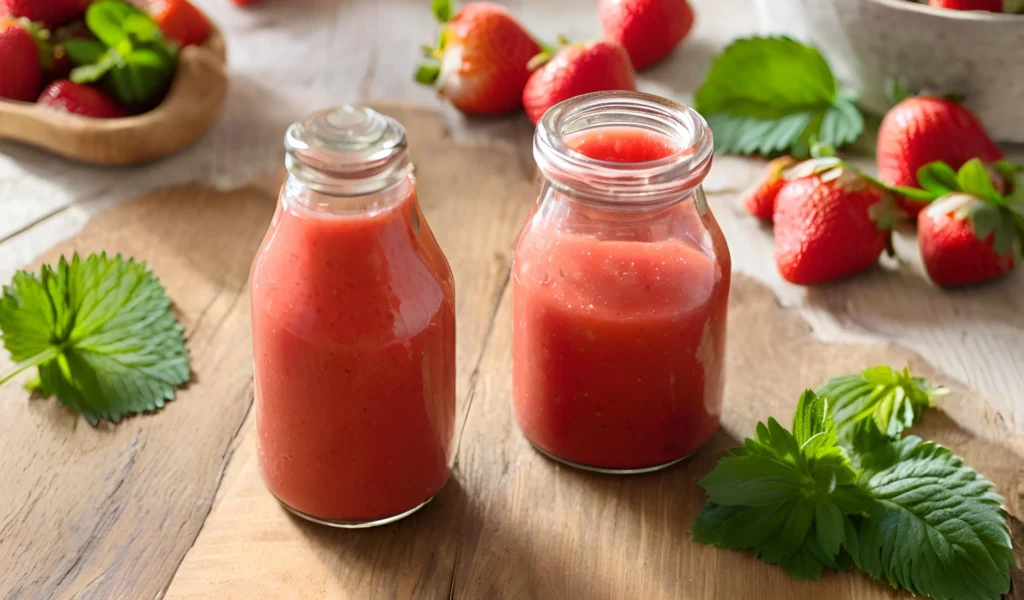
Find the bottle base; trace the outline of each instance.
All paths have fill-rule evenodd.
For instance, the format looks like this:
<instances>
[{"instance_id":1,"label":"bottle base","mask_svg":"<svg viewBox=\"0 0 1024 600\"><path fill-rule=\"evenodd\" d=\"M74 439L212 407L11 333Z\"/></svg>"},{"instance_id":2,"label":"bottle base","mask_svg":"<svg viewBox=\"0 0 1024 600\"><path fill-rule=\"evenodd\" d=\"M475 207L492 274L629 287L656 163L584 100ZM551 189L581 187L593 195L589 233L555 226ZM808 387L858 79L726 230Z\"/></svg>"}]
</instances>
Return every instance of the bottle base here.
<instances>
[{"instance_id":1,"label":"bottle base","mask_svg":"<svg viewBox=\"0 0 1024 600\"><path fill-rule=\"evenodd\" d=\"M537 451L548 458L565 465L581 470L605 474L622 475L631 475L649 473L669 468L682 462L689 458L693 454L690 453L678 458L662 464L647 467L623 469L598 467L574 462L555 455L541 448L531 442L531 446Z\"/></svg>"},{"instance_id":2,"label":"bottle base","mask_svg":"<svg viewBox=\"0 0 1024 600\"><path fill-rule=\"evenodd\" d=\"M331 527L345 529L359 529L370 528L390 524L405 518L419 511L433 500L437 494L409 510L396 515L371 520L361 521L348 521L342 520L326 519L307 514L288 505L279 499L277 500L283 507L296 516L311 522Z\"/></svg>"}]
</instances>

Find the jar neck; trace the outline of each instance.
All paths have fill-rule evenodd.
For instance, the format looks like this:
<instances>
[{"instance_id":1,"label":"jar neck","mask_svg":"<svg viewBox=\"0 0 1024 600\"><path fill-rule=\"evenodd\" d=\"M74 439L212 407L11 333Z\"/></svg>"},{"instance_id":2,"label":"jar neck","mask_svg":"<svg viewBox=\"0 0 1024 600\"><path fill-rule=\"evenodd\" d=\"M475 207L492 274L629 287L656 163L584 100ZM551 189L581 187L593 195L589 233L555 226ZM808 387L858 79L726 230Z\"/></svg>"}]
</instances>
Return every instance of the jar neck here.
<instances>
[{"instance_id":1,"label":"jar neck","mask_svg":"<svg viewBox=\"0 0 1024 600\"><path fill-rule=\"evenodd\" d=\"M706 121L693 109L657 96L633 92L602 92L576 97L552 107L539 122L534 141L534 155L540 171L554 190L586 204L610 210L644 210L695 198L702 213L706 210L706 202L700 185L711 168L713 153L712 135ZM594 158L580 151L570 141L597 134L602 128L610 136L618 135L614 130L643 134L647 137L633 141L661 145L663 150L651 160L635 162Z\"/></svg>"}]
</instances>

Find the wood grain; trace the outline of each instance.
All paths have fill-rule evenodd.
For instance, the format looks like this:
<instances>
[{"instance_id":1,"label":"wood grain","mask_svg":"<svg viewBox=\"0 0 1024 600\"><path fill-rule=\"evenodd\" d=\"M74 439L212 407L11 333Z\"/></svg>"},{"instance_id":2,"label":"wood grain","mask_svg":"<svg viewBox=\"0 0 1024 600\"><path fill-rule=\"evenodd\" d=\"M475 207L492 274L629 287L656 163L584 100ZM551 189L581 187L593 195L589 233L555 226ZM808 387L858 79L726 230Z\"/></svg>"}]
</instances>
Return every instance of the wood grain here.
<instances>
[{"instance_id":1,"label":"wood grain","mask_svg":"<svg viewBox=\"0 0 1024 600\"><path fill-rule=\"evenodd\" d=\"M829 344L817 340L806 321L780 307L769 290L747 277L737 276L731 302L727 385L723 427L710 444L681 466L661 473L626 478L582 473L559 465L536 454L515 427L510 400L510 326L507 246L535 192L532 167L504 145L467 147L444 137L437 114L408 108L396 116L410 126L426 214L453 263L459 288L460 396L473 402L459 411L465 422L453 480L433 503L416 516L389 527L363 531L333 531L297 520L281 509L259 480L250 423L245 429L213 510L165 596L172 599L355 598L670 598L785 599L809 597L863 600L904 596L859 574L829 574L821 582L800 583L746 554L709 549L689 541L689 525L704 501L696 481L710 470L722 450L749 434L757 420L773 415L788 420L802 388L878 363L909 364L914 370L954 389L941 410L933 411L919 429L923 435L949 445L998 484L1014 516L1024 511L1024 439L1010 434L1001 416L980 397L949 381L913 353L895 346ZM712 200L715 211L728 211L728 196ZM483 275L470 270L492 258ZM468 340L464 326L478 328ZM482 275L487 286L468 278ZM478 355L479 364L465 362Z\"/></svg>"},{"instance_id":2,"label":"wood grain","mask_svg":"<svg viewBox=\"0 0 1024 600\"><path fill-rule=\"evenodd\" d=\"M6 425L0 443L0 506L6 507L0 519L0 598L151 598L159 596L204 522L236 436L251 403L251 350L246 282L250 260L274 208L277 188L253 186L226 194L195 188L176 188L154 193L98 217L77 237L41 258L50 263L61 253L107 250L146 259L164 283L187 330L195 381L159 414L130 418L118 425L92 427L54 400L32 400L14 383L0 388L0 417ZM10 367L5 353L0 372Z\"/></svg>"},{"instance_id":3,"label":"wood grain","mask_svg":"<svg viewBox=\"0 0 1024 600\"><path fill-rule=\"evenodd\" d=\"M0 137L29 144L71 159L99 165L128 165L151 161L172 154L193 142L210 128L219 115L227 93L227 73L225 43L218 29L214 28L203 46L189 46L181 50L176 73L168 94L159 106L142 114L114 119L90 118L29 103L0 100Z\"/></svg>"}]
</instances>

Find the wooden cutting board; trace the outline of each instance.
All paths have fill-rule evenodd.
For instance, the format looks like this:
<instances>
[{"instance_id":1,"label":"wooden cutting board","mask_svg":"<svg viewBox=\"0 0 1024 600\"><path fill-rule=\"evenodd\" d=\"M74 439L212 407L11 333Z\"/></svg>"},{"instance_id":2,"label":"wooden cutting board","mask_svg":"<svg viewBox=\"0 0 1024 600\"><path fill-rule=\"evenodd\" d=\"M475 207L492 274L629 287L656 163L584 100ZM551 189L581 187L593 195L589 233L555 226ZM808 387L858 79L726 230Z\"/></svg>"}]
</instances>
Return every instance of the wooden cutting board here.
<instances>
[{"instance_id":1,"label":"wooden cutting board","mask_svg":"<svg viewBox=\"0 0 1024 600\"><path fill-rule=\"evenodd\" d=\"M455 476L433 503L413 518L375 530L337 531L299 521L282 510L263 487L256 468L251 415L252 383L247 275L250 261L274 210L280 173L232 193L186 186L153 193L97 216L82 233L41 258L48 263L63 253L108 250L146 259L164 282L188 331L195 378L162 412L94 428L53 401L33 400L13 384L0 389L0 417L6 425L0 443L0 506L9 507L0 519L0 598L205 598L253 600L267 598L538 598L877 599L904 596L860 574L828 574L819 582L799 583L746 554L701 547L689 540L689 526L704 500L696 481L710 470L724 448L737 444L770 414L788 421L801 389L879 363L903 366L953 388L940 410L932 410L916 432L947 445L997 483L1012 515L1019 564L1024 560L1024 442L979 395L954 384L913 353L898 347L822 343L803 320L780 307L769 290L744 275L735 276L730 311L726 397L722 428L711 443L678 468L630 478L571 471L536 454L517 431L510 407L509 265L513 239L538 190L527 138L520 133L497 143L457 143L446 136L441 116L429 109L391 105L386 109L408 126L424 210L453 267L457 283L459 424ZM711 196L713 210L724 211L727 196ZM1024 586L1016 570L1018 596Z\"/></svg>"}]
</instances>

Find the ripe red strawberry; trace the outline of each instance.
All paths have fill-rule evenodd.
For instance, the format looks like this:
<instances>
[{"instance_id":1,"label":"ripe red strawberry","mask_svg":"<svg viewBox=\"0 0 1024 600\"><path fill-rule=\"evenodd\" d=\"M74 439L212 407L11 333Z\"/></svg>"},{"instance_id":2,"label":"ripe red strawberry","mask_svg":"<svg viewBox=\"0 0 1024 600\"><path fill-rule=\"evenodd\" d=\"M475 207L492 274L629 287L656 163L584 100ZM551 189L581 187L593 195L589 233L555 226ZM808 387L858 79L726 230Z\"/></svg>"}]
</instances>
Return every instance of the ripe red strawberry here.
<instances>
[{"instance_id":1,"label":"ripe red strawberry","mask_svg":"<svg viewBox=\"0 0 1024 600\"><path fill-rule=\"evenodd\" d=\"M529 118L536 124L551 106L567 99L592 92L616 90L636 90L635 72L625 50L617 44L604 41L592 41L565 45L531 75L522 94L522 101Z\"/></svg>"},{"instance_id":2,"label":"ripe red strawberry","mask_svg":"<svg viewBox=\"0 0 1024 600\"><path fill-rule=\"evenodd\" d=\"M55 27L83 17L86 9L93 0L0 0L0 15L8 14L17 17L24 17L32 21L39 21L50 27Z\"/></svg>"},{"instance_id":3,"label":"ripe red strawberry","mask_svg":"<svg viewBox=\"0 0 1024 600\"><path fill-rule=\"evenodd\" d=\"M774 237L776 262L781 275L792 283L807 285L833 281L867 268L874 264L889 244L894 210L885 192L835 158L823 158L805 162L787 174L788 181L778 193L774 216Z\"/></svg>"},{"instance_id":4,"label":"ripe red strawberry","mask_svg":"<svg viewBox=\"0 0 1024 600\"><path fill-rule=\"evenodd\" d=\"M416 75L417 82L436 85L440 94L462 112L472 114L502 114L520 109L522 99L522 91L530 74L527 65L532 58L541 52L541 48L505 8L489 2L473 2L465 6L449 19L449 15L453 10L451 4L434 12L443 25L442 38L438 48L430 50L431 61L421 66Z\"/></svg>"},{"instance_id":5,"label":"ripe red strawberry","mask_svg":"<svg viewBox=\"0 0 1024 600\"><path fill-rule=\"evenodd\" d=\"M55 81L46 87L37 100L38 104L80 115L97 118L116 118L125 116L125 111L113 100L95 88L64 79Z\"/></svg>"},{"instance_id":6,"label":"ripe red strawberry","mask_svg":"<svg viewBox=\"0 0 1024 600\"><path fill-rule=\"evenodd\" d=\"M969 160L976 157L987 163L1002 159L1004 155L988 136L977 119L968 109L948 99L926 96L906 98L886 114L880 127L877 148L877 161L879 178L892 186L918 187L917 173L921 166L936 161L945 162L956 170ZM901 207L912 219L924 207L923 203L899 197Z\"/></svg>"},{"instance_id":7,"label":"ripe red strawberry","mask_svg":"<svg viewBox=\"0 0 1024 600\"><path fill-rule=\"evenodd\" d=\"M984 238L979 233L977 214L993 210L992 206L969 194L957 193L945 197L923 210L918 217L918 238L924 264L929 275L936 284L944 286L966 285L991 279L1010 271L1014 265L1014 253L1012 244L1000 252L995 250L997 230L984 231Z\"/></svg>"},{"instance_id":8,"label":"ripe red strawberry","mask_svg":"<svg viewBox=\"0 0 1024 600\"><path fill-rule=\"evenodd\" d=\"M167 39L174 41L180 46L199 45L206 41L211 29L211 23L205 15L188 0L164 0L153 5L153 18Z\"/></svg>"},{"instance_id":9,"label":"ripe red strawberry","mask_svg":"<svg viewBox=\"0 0 1024 600\"><path fill-rule=\"evenodd\" d=\"M35 97L41 83L42 74L40 64L40 54L35 38L17 21L0 18L0 98L31 102Z\"/></svg>"},{"instance_id":10,"label":"ripe red strawberry","mask_svg":"<svg viewBox=\"0 0 1024 600\"><path fill-rule=\"evenodd\" d=\"M965 11L978 11L1003 12L1003 0L929 0L928 4L933 7Z\"/></svg>"},{"instance_id":11,"label":"ripe red strawberry","mask_svg":"<svg viewBox=\"0 0 1024 600\"><path fill-rule=\"evenodd\" d=\"M622 45L628 53L635 69L642 70L666 57L687 36L694 22L694 13L687 0L599 0L598 13L601 28L606 39Z\"/></svg>"},{"instance_id":12,"label":"ripe red strawberry","mask_svg":"<svg viewBox=\"0 0 1024 600\"><path fill-rule=\"evenodd\" d=\"M790 156L783 156L769 162L762 178L756 186L749 192L744 201L744 206L750 214L763 221L772 223L776 198L779 192L786 183L783 174L786 168L796 164L797 160Z\"/></svg>"}]
</instances>

